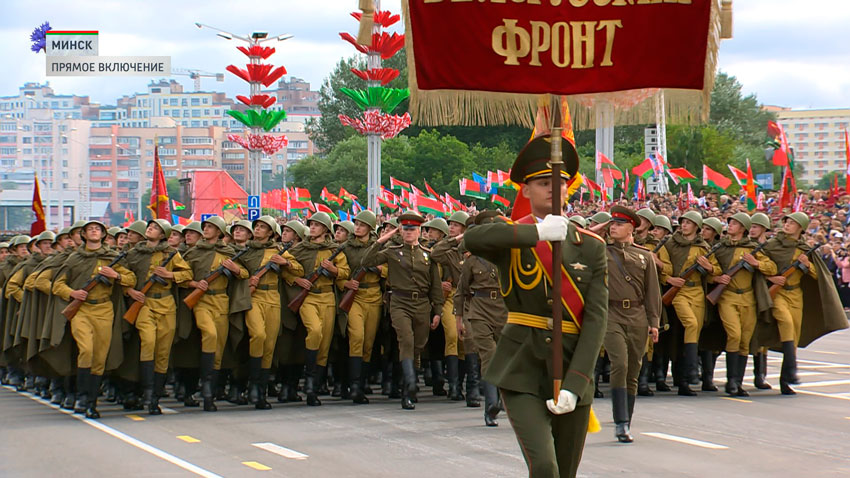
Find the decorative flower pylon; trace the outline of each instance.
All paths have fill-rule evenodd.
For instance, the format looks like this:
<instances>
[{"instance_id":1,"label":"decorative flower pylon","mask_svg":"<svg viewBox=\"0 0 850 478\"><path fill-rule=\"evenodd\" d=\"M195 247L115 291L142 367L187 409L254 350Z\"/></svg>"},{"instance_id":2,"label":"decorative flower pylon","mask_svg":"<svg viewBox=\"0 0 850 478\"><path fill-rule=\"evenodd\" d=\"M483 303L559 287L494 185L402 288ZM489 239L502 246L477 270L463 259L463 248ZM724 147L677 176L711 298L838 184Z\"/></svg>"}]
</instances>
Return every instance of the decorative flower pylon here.
<instances>
[{"instance_id":1,"label":"decorative flower pylon","mask_svg":"<svg viewBox=\"0 0 850 478\"><path fill-rule=\"evenodd\" d=\"M248 83L250 96L237 95L236 99L250 108L243 112L236 110L230 110L226 113L243 124L248 130L244 136L236 134L227 134L228 140L239 144L248 151L251 157L251 165L252 173L249 177L249 190L251 194L259 194L261 187L260 161L262 153L271 156L288 144L287 137L262 134L272 130L287 117L285 110L271 111L267 110L276 103L276 97L261 93L261 86L269 87L287 73L284 66L275 68L273 64L264 64L261 60L266 60L275 52L275 48L257 45L251 45L250 47L238 46L237 49L249 58L250 62L243 69L233 65L226 66L226 70Z\"/></svg>"},{"instance_id":2,"label":"decorative flower pylon","mask_svg":"<svg viewBox=\"0 0 850 478\"><path fill-rule=\"evenodd\" d=\"M374 211L377 207L380 194L381 162L381 141L395 137L404 129L410 125L411 119L409 113L400 116L391 114L396 107L410 96L409 89L389 88L385 87L400 75L397 69L381 67L381 61L391 58L404 46L404 34L382 32L381 29L390 27L400 20L400 16L392 14L388 11L374 11L371 0L361 0L360 4L362 13L356 12L351 14L360 24L361 29L357 38L347 33L340 33L340 37L355 47L358 51L367 55L367 70L352 68L352 73L367 82L367 89L358 89L340 88L340 92L353 100L364 113L361 118L354 118L344 115L338 115L342 124L353 128L359 133L367 136L368 158L368 207ZM368 29L371 25L371 37Z\"/></svg>"}]
</instances>

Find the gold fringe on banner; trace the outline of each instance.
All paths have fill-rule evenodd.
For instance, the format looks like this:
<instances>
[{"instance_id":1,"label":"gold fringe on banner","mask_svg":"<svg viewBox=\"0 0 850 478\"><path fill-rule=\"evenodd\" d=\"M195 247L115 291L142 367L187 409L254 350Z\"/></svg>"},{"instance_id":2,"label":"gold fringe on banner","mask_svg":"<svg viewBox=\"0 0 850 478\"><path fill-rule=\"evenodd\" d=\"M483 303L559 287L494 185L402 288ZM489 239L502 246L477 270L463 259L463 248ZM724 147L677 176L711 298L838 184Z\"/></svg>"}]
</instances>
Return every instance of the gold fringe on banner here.
<instances>
[{"instance_id":1,"label":"gold fringe on banner","mask_svg":"<svg viewBox=\"0 0 850 478\"><path fill-rule=\"evenodd\" d=\"M424 126L450 125L475 126L517 125L532 128L540 95L469 90L419 90L417 83L414 50L414 37L411 30L409 0L403 0L402 7L405 25L409 88L411 92L409 109L414 123ZM664 89L665 108L668 124L696 124L707 121L709 116L711 93L713 89L720 41L720 9L717 0L711 0L711 6L704 72L704 86L702 90ZM654 124L656 120L655 98L662 91L658 89L635 104L636 90L610 92L594 94L568 96L574 130L596 129L596 104L604 101L614 105L614 124Z\"/></svg>"}]
</instances>

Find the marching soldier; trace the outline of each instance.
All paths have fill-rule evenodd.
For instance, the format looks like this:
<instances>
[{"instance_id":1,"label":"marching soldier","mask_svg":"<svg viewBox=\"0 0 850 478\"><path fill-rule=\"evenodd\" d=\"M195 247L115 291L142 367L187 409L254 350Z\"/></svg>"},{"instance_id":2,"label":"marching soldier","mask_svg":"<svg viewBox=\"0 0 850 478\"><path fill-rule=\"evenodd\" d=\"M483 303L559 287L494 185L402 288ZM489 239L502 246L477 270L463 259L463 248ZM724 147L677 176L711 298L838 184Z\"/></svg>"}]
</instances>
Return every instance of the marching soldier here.
<instances>
[{"instance_id":1,"label":"marching soldier","mask_svg":"<svg viewBox=\"0 0 850 478\"><path fill-rule=\"evenodd\" d=\"M249 337L249 381L250 385L249 402L254 403L256 409L270 409L271 405L267 402L268 383L277 339L279 334L281 321L281 279L285 279L290 283L297 277L303 276L303 268L289 252L283 252L273 240L273 237L277 224L272 216L262 216L253 222L253 240L248 242L249 252L242 258L252 275L249 282L252 293L252 308L246 312L245 321ZM256 276L267 264L270 268L260 277ZM242 227L235 227L234 234L239 235L237 231Z\"/></svg>"},{"instance_id":2,"label":"marching soldier","mask_svg":"<svg viewBox=\"0 0 850 478\"><path fill-rule=\"evenodd\" d=\"M652 375L655 381L655 390L661 392L667 392L672 390L666 382L668 366L676 340L676 335L668 330L672 324L667 320L662 306L662 316L665 322L665 325L659 335L659 339L657 343L653 345L652 370ZM669 217L659 214L653 219L653 227L650 232L658 243L667 242L669 236L673 233L673 228ZM660 281L660 272L663 265L654 249L658 248L657 244L653 249L652 255L656 265ZM639 383L639 395L645 395L641 392L640 380ZM662 283L662 290L664 290L664 284Z\"/></svg>"},{"instance_id":3,"label":"marching soldier","mask_svg":"<svg viewBox=\"0 0 850 478\"><path fill-rule=\"evenodd\" d=\"M235 255L235 250L221 241L227 227L222 217L214 216L202 222L203 240L196 243L186 255L185 260L192 268L193 280L188 283L189 288L199 289L205 292L193 310L196 324L201 333L201 352L200 371L204 404L204 411L217 411L214 401L214 392L228 335L229 325L229 314L232 310L231 301L238 302L244 301L245 297L230 297L228 290L230 279L224 273L209 283L205 277L222 265L236 279L246 279L250 276L244 266L230 259Z\"/></svg>"},{"instance_id":4,"label":"marching soldier","mask_svg":"<svg viewBox=\"0 0 850 478\"><path fill-rule=\"evenodd\" d=\"M714 217L704 218L701 233L702 237L709 246L715 245L719 240L723 232L723 224L718 218Z\"/></svg>"},{"instance_id":5,"label":"marching soldier","mask_svg":"<svg viewBox=\"0 0 850 478\"><path fill-rule=\"evenodd\" d=\"M201 334L194 321L192 310L182 301L190 294L193 289L178 286L174 292L176 299L176 329L171 356L172 365L175 371L175 379L179 380L175 395L178 400L182 400L185 407L198 407L199 403L194 397L200 379L199 370L201 351ZM196 253L190 252L203 238L203 230L199 221L193 221L182 229L183 243L177 248L186 263L192 267L191 257ZM193 279L195 273L193 269Z\"/></svg>"},{"instance_id":6,"label":"marching soldier","mask_svg":"<svg viewBox=\"0 0 850 478\"><path fill-rule=\"evenodd\" d=\"M172 226L171 230L171 234L168 236L167 241L170 247L177 249L179 251L183 248L184 242L182 231L184 230L185 226L178 224Z\"/></svg>"},{"instance_id":7,"label":"marching soldier","mask_svg":"<svg viewBox=\"0 0 850 478\"><path fill-rule=\"evenodd\" d=\"M457 291L454 297L454 312L461 336L470 337L478 350L481 361L481 373L485 374L492 359L503 328L507 320L508 312L499 289L499 272L494 264L481 257L473 255L467 251L461 243L464 258ZM501 409L498 390L494 384L482 380L481 384L484 391L484 418L486 426L498 426L497 418ZM476 215L470 228L494 222L502 212L498 210L487 210ZM458 235L455 239L460 241L465 233ZM467 322L471 330L465 332Z\"/></svg>"},{"instance_id":8,"label":"marching soldier","mask_svg":"<svg viewBox=\"0 0 850 478\"><path fill-rule=\"evenodd\" d=\"M362 265L362 260L367 250L375 241L373 234L377 224L377 218L371 211L363 210L355 216L353 237L349 238L344 252L348 263L352 271L351 278L343 284L344 291L354 291L354 298L348 314L347 328L349 357L348 363L351 399L357 404L368 404L369 401L365 394L368 375L367 371L371 362L373 347L381 315L382 292L380 286L381 266L369 268ZM362 273L361 279L356 278Z\"/></svg>"},{"instance_id":9,"label":"marching soldier","mask_svg":"<svg viewBox=\"0 0 850 478\"><path fill-rule=\"evenodd\" d=\"M123 313L122 293L114 286L131 287L137 282L135 275L119 263L109 266L118 255L116 251L106 248L102 242L107 232L107 227L97 221L88 221L83 228L82 236L86 244L68 257L64 267L58 274L53 285L53 293L66 301L75 300L83 302L77 313L71 321L71 331L79 350L77 358L77 390L84 395L77 399L85 409L75 409L75 413L85 413L86 418L100 418L96 407L97 399L108 355L113 338L113 322L118 312ZM98 282L89 292L84 289L85 284L92 279Z\"/></svg>"},{"instance_id":10,"label":"marching soldier","mask_svg":"<svg viewBox=\"0 0 850 478\"><path fill-rule=\"evenodd\" d=\"M640 219L640 224L635 229L633 235L635 245L636 244L651 249L659 242L652 233L651 235L651 229L653 228L656 215L650 208L642 208L635 213Z\"/></svg>"},{"instance_id":11,"label":"marching soldier","mask_svg":"<svg viewBox=\"0 0 850 478\"><path fill-rule=\"evenodd\" d=\"M790 385L799 383L797 376L796 350L798 345L804 346L825 333L847 327L847 321L833 282L820 255L814 252L808 255L812 248L801 238L809 223L809 218L804 212L795 212L784 216L782 230L768 240L764 250L769 258L776 263L778 271L790 271L789 275L783 274L768 277L769 282L781 287L774 298L772 313L777 324L783 355L783 359L780 377L780 389L783 396L796 394ZM806 321L802 320L804 307L806 311Z\"/></svg>"},{"instance_id":12,"label":"marching soldier","mask_svg":"<svg viewBox=\"0 0 850 478\"><path fill-rule=\"evenodd\" d=\"M448 280L442 282L445 300L440 316L445 338L445 345L444 356L446 363L449 387L448 398L455 401L464 400L459 379L459 362L458 358L459 346L458 327L454 313L453 298L456 294L462 265L464 261L459 249L460 239L464 233L469 215L462 211L457 211L451 215L447 221L447 236L438 241L432 248L432 259L440 265L447 274ZM467 379L476 382L474 378L478 372L479 365L477 354L469 353L464 356L467 373ZM477 403L477 383L467 388L467 400Z\"/></svg>"},{"instance_id":13,"label":"marching soldier","mask_svg":"<svg viewBox=\"0 0 850 478\"><path fill-rule=\"evenodd\" d=\"M654 225L656 215L650 208L642 208L635 213L640 218L640 223L635 229L633 235L634 243L652 250L659 242L651 232ZM653 341L652 337L647 337L646 352L642 360L642 364L638 378L638 395L645 396L653 396L654 392L649 387L649 380L652 364L652 358L654 355L654 345L658 340Z\"/></svg>"},{"instance_id":14,"label":"marching soldier","mask_svg":"<svg viewBox=\"0 0 850 478\"><path fill-rule=\"evenodd\" d=\"M314 282L300 276L293 281L300 287L309 291L299 310L300 317L307 330L305 361L306 369L305 391L308 406L321 406L318 396L319 383L326 378L326 368L336 317L336 302L334 290L334 282L340 287L350 275L350 269L344 255L338 253L332 261L328 260L339 246L331 239L332 223L330 218L326 213L320 212L312 215L307 222L310 240L301 242L289 251L305 271L305 277L310 276L315 271L319 271L319 278Z\"/></svg>"},{"instance_id":15,"label":"marching soldier","mask_svg":"<svg viewBox=\"0 0 850 478\"><path fill-rule=\"evenodd\" d=\"M183 284L192 280L192 270L175 248L169 245L167 238L171 236L171 224L163 218L149 221L145 233L146 241L138 243L128 254L127 261L136 278L135 287L128 288L126 293L132 300L142 304L134 323L139 334L140 342L139 368L144 401L148 406L149 415L162 415L158 400L163 396L170 355L176 330L177 307L172 290L172 283ZM146 293L141 291L147 281L153 283Z\"/></svg>"},{"instance_id":16,"label":"marching soldier","mask_svg":"<svg viewBox=\"0 0 850 478\"><path fill-rule=\"evenodd\" d=\"M281 307L282 315L280 336L277 341L275 353L278 361L278 369L281 382L281 386L277 401L283 403L303 401L297 392L304 365L304 355L306 330L298 315L287 307ZM281 227L281 239L282 245L291 251L294 246L304 240L309 232L305 226L297 221L291 220ZM303 289L295 283L293 278L293 284L284 281L283 286L282 304L288 304Z\"/></svg>"},{"instance_id":17,"label":"marching soldier","mask_svg":"<svg viewBox=\"0 0 850 478\"><path fill-rule=\"evenodd\" d=\"M32 238L26 235L18 235L11 239L9 245L10 253L0 266L0 364L5 368L4 383L17 387L22 386L24 378L22 370L15 368L14 359L4 353L6 332L9 323L17 312L17 302L6 299L6 291L14 269L30 255L29 244Z\"/></svg>"},{"instance_id":18,"label":"marching soldier","mask_svg":"<svg viewBox=\"0 0 850 478\"><path fill-rule=\"evenodd\" d=\"M766 380L767 368L767 347L760 347L753 353L753 363L754 385L758 390L768 390L773 388ZM767 234L772 228L770 219L765 213L757 212L751 216L751 226L749 232L750 239L758 244L765 243L768 239Z\"/></svg>"},{"instance_id":19,"label":"marching soldier","mask_svg":"<svg viewBox=\"0 0 850 478\"><path fill-rule=\"evenodd\" d=\"M464 235L464 243L472 254L481 256L498 266L502 293L509 312L507 321L484 379L499 387L507 412L532 477L575 477L580 460L591 416L590 405L593 399L593 372L605 332L608 301L605 243L599 236L577 228L561 214L561 207L551 215L552 170L549 165L551 141L561 141L564 153L565 172L561 178L561 197L566 200L566 180L578 171L578 156L571 143L544 135L532 140L519 154L511 170L511 181L524 184L520 193L530 200L532 214L513 223L494 223L474 227ZM563 241L562 258L562 303L555 306L564 306L562 330L553 333L563 333L563 368L565 372L560 392L552 397L551 328L551 251L549 241Z\"/></svg>"},{"instance_id":20,"label":"marching soldier","mask_svg":"<svg viewBox=\"0 0 850 478\"><path fill-rule=\"evenodd\" d=\"M147 228L147 222L140 220L136 220L126 230L126 243L124 246L120 246L120 250L131 249L137 244L145 240L145 235Z\"/></svg>"},{"instance_id":21,"label":"marching soldier","mask_svg":"<svg viewBox=\"0 0 850 478\"><path fill-rule=\"evenodd\" d=\"M402 408L408 410L415 409L417 382L414 359L418 358L427 341L429 329L434 330L440 323L440 315L444 301L444 296L436 262L430 259L430 251L419 244L420 227L425 219L416 212L408 211L398 217L403 244L389 246L382 250L382 246L396 234L397 228L390 227L366 251L361 261L361 266L370 267L387 264L388 270L388 281L391 285L390 302L389 306L392 324L398 339L399 354L403 375Z\"/></svg>"},{"instance_id":22,"label":"marching soldier","mask_svg":"<svg viewBox=\"0 0 850 478\"><path fill-rule=\"evenodd\" d=\"M762 252L751 253L757 244L749 239L748 232L751 226L751 218L745 213L739 212L729 218L726 236L721 239L722 246L715 253L718 262L725 272L742 260L748 264L749 268L740 269L737 273L731 276L726 272L709 280L726 286L717 302L717 309L726 334L726 358L727 374L726 393L733 396L748 397L749 393L743 388L743 380L752 337L756 326L758 305L770 303L765 286L753 273L757 271L766 276L773 276L777 273L776 265Z\"/></svg>"},{"instance_id":23,"label":"marching soldier","mask_svg":"<svg viewBox=\"0 0 850 478\"><path fill-rule=\"evenodd\" d=\"M612 220L609 226L609 242L607 246L609 281L608 322L603 344L611 362L611 393L616 437L620 443L631 443L633 439L630 430L638 385L638 377L648 338L657 343L661 309L660 289L657 272L651 253L643 247L633 243L632 231L646 219L634 213L631 209L621 206L613 206L611 210Z\"/></svg>"},{"instance_id":24,"label":"marching soldier","mask_svg":"<svg viewBox=\"0 0 850 478\"><path fill-rule=\"evenodd\" d=\"M697 394L689 388L692 375L696 377L698 354L698 343L706 312L704 283L706 274L720 275L721 271L714 256L704 257L711 249L699 234L699 230L703 225L703 219L698 211L688 211L680 219L679 229L658 253L659 258L663 264L661 272L661 279L663 283L680 288L672 303L675 313L685 330L684 339L684 354L678 380L678 394L684 396L693 396ZM679 275L696 263L700 266L699 277L684 278Z\"/></svg>"}]
</instances>

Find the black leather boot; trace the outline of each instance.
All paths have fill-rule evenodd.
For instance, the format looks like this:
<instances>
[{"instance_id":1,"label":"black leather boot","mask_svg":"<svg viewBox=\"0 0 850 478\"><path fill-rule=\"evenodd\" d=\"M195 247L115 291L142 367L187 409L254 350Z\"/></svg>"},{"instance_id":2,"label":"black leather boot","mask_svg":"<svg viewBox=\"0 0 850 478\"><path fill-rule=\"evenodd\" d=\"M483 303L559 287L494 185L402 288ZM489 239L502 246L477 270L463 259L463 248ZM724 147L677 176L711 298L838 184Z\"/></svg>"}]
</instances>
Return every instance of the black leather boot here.
<instances>
[{"instance_id":1,"label":"black leather boot","mask_svg":"<svg viewBox=\"0 0 850 478\"><path fill-rule=\"evenodd\" d=\"M321 406L321 402L318 397L317 388L317 377L319 368L316 363L318 352L317 350L306 350L305 355L305 392L307 396L307 406Z\"/></svg>"},{"instance_id":2,"label":"black leather boot","mask_svg":"<svg viewBox=\"0 0 850 478\"><path fill-rule=\"evenodd\" d=\"M85 413L86 418L91 419L99 419L100 415L96 408L97 404L97 401L103 376L99 375L90 375L89 377L88 398Z\"/></svg>"},{"instance_id":3,"label":"black leather boot","mask_svg":"<svg viewBox=\"0 0 850 478\"><path fill-rule=\"evenodd\" d=\"M76 381L74 376L68 376L63 379L65 391L65 396L64 400L60 406L62 409L69 410L74 410L74 406L76 399L76 392L75 383Z\"/></svg>"},{"instance_id":4,"label":"black leather boot","mask_svg":"<svg viewBox=\"0 0 850 478\"><path fill-rule=\"evenodd\" d=\"M261 393L260 389L261 373L261 369L262 357L249 357L248 362L249 371L248 402L252 404L257 404Z\"/></svg>"},{"instance_id":5,"label":"black leather boot","mask_svg":"<svg viewBox=\"0 0 850 478\"><path fill-rule=\"evenodd\" d=\"M286 396L287 402L299 402L303 401L302 397L298 393L299 384L303 373L304 365L302 364L290 364L288 367L288 379L289 387L287 397Z\"/></svg>"},{"instance_id":6,"label":"black leather boot","mask_svg":"<svg viewBox=\"0 0 850 478\"><path fill-rule=\"evenodd\" d=\"M143 392L143 405L147 407L150 412L150 405L153 399L154 391L154 364L152 360L148 361L141 361L139 364L139 376L140 382Z\"/></svg>"},{"instance_id":7,"label":"black leather boot","mask_svg":"<svg viewBox=\"0 0 850 478\"><path fill-rule=\"evenodd\" d=\"M184 390L182 400L185 407L197 407L201 404L193 397L198 388L199 374L197 369L191 369L187 368L182 371L180 377Z\"/></svg>"},{"instance_id":8,"label":"black leather boot","mask_svg":"<svg viewBox=\"0 0 850 478\"><path fill-rule=\"evenodd\" d=\"M594 383L595 387L594 392L594 398L604 398L604 394L599 389L599 384L601 383L604 370L604 358L600 356L597 359L594 372Z\"/></svg>"},{"instance_id":9,"label":"black leather boot","mask_svg":"<svg viewBox=\"0 0 850 478\"><path fill-rule=\"evenodd\" d=\"M435 361L423 359L422 358L421 362L423 377L423 382L426 387L433 387L433 382L434 376L433 363Z\"/></svg>"},{"instance_id":10,"label":"black leather boot","mask_svg":"<svg viewBox=\"0 0 850 478\"><path fill-rule=\"evenodd\" d=\"M684 357L680 360L682 369L679 374L678 389L678 395L683 396L695 396L698 394L690 389L690 379L697 366L698 354L698 345L695 343L684 344Z\"/></svg>"},{"instance_id":11,"label":"black leather boot","mask_svg":"<svg viewBox=\"0 0 850 478\"><path fill-rule=\"evenodd\" d=\"M714 392L718 390L713 381L716 356L712 351L701 351L700 356L702 364L701 391Z\"/></svg>"},{"instance_id":12,"label":"black leather boot","mask_svg":"<svg viewBox=\"0 0 850 478\"><path fill-rule=\"evenodd\" d=\"M666 354L660 353L656 350L655 354L653 357L653 364L656 388L655 388L656 392L667 392L671 391L671 387L666 382L669 360Z\"/></svg>"},{"instance_id":13,"label":"black leather boot","mask_svg":"<svg viewBox=\"0 0 850 478\"><path fill-rule=\"evenodd\" d=\"M498 426L497 418L500 411L498 388L494 385L482 380L481 382L484 389L484 399L485 403L484 412L484 417L485 425L489 427L494 427Z\"/></svg>"},{"instance_id":14,"label":"black leather boot","mask_svg":"<svg viewBox=\"0 0 850 478\"><path fill-rule=\"evenodd\" d=\"M654 396L654 392L649 388L649 378L650 374L651 364L646 355L644 355L641 368L638 379L638 387L637 391L638 395L643 396Z\"/></svg>"},{"instance_id":15,"label":"black leather boot","mask_svg":"<svg viewBox=\"0 0 850 478\"><path fill-rule=\"evenodd\" d=\"M786 395L795 395L796 393L789 385L800 383L797 375L796 346L793 341L786 341L782 343L783 358L780 376L780 386L781 394Z\"/></svg>"},{"instance_id":16,"label":"black leather boot","mask_svg":"<svg viewBox=\"0 0 850 478\"><path fill-rule=\"evenodd\" d=\"M362 369L360 385L361 391L364 395L371 395L373 392L370 381L374 378L377 379L377 375L373 373L373 369L370 362L362 361Z\"/></svg>"},{"instance_id":17,"label":"black leather boot","mask_svg":"<svg viewBox=\"0 0 850 478\"><path fill-rule=\"evenodd\" d=\"M726 352L726 373L727 379L725 389L726 393L731 396L737 396L738 390L737 376L739 355L735 352Z\"/></svg>"},{"instance_id":18,"label":"black leather boot","mask_svg":"<svg viewBox=\"0 0 850 478\"><path fill-rule=\"evenodd\" d=\"M750 397L749 393L744 389L743 384L744 375L745 375L748 358L748 355L739 355L738 359L736 376L738 387L737 397Z\"/></svg>"},{"instance_id":19,"label":"black leather boot","mask_svg":"<svg viewBox=\"0 0 850 478\"><path fill-rule=\"evenodd\" d=\"M317 364L316 369L315 380L315 384L316 394L324 396L330 395L330 391L328 387L328 381L327 366L318 366Z\"/></svg>"},{"instance_id":20,"label":"black leather boot","mask_svg":"<svg viewBox=\"0 0 850 478\"><path fill-rule=\"evenodd\" d=\"M209 412L216 412L217 408L214 402L215 399L217 371L213 370L215 358L215 353L201 353L200 366L201 392L203 399L203 410Z\"/></svg>"},{"instance_id":21,"label":"black leather boot","mask_svg":"<svg viewBox=\"0 0 850 478\"><path fill-rule=\"evenodd\" d=\"M404 377L403 368L400 362L394 362L392 366L392 373L391 380L392 382L388 398L393 399L397 399L402 398L402 390L404 387ZM415 370L414 372L414 380L415 378Z\"/></svg>"},{"instance_id":22,"label":"black leather boot","mask_svg":"<svg viewBox=\"0 0 850 478\"><path fill-rule=\"evenodd\" d=\"M382 364L381 383L381 395L388 396L391 394L393 386L393 364L391 360L386 360L386 362Z\"/></svg>"},{"instance_id":23,"label":"black leather boot","mask_svg":"<svg viewBox=\"0 0 850 478\"><path fill-rule=\"evenodd\" d=\"M480 362L478 354L466 354L465 358L466 370L466 397L467 407L476 408L481 406L481 394L479 390L481 381L480 372Z\"/></svg>"},{"instance_id":24,"label":"black leather boot","mask_svg":"<svg viewBox=\"0 0 850 478\"><path fill-rule=\"evenodd\" d=\"M612 388L611 391L613 417L615 425L615 436L620 443L629 443L633 442L633 438L630 432L630 422L628 410L627 392L625 388Z\"/></svg>"},{"instance_id":25,"label":"black leather boot","mask_svg":"<svg viewBox=\"0 0 850 478\"><path fill-rule=\"evenodd\" d=\"M63 385L64 380L61 378L55 378L51 380L51 396L50 403L56 405L60 405L63 403L65 396L65 389Z\"/></svg>"},{"instance_id":26,"label":"black leather boot","mask_svg":"<svg viewBox=\"0 0 850 478\"><path fill-rule=\"evenodd\" d=\"M74 413L81 414L85 414L88 403L88 395L90 387L91 377L91 368L77 368L77 374L76 387L77 391L76 396L76 402L74 406Z\"/></svg>"},{"instance_id":27,"label":"black leather boot","mask_svg":"<svg viewBox=\"0 0 850 478\"><path fill-rule=\"evenodd\" d=\"M272 408L271 404L267 401L268 389L269 389L268 384L271 373L270 369L261 369L257 388L258 390L258 396L257 400L254 404L256 409L261 410L268 410Z\"/></svg>"},{"instance_id":28,"label":"black leather boot","mask_svg":"<svg viewBox=\"0 0 850 478\"><path fill-rule=\"evenodd\" d=\"M430 373L431 377L430 380L434 397L435 396L446 396L448 395L445 389L445 379L443 375L443 362L438 360L430 360Z\"/></svg>"},{"instance_id":29,"label":"black leather boot","mask_svg":"<svg viewBox=\"0 0 850 478\"><path fill-rule=\"evenodd\" d=\"M405 359L401 361L402 373L403 377L402 396L402 400L401 404L403 409L408 410L414 410L417 390L417 379L413 359Z\"/></svg>"},{"instance_id":30,"label":"black leather boot","mask_svg":"<svg viewBox=\"0 0 850 478\"><path fill-rule=\"evenodd\" d=\"M148 407L149 415L161 415L162 411L159 405L159 401L165 394L165 386L167 378L167 374L154 372L154 382L152 399Z\"/></svg>"},{"instance_id":31,"label":"black leather boot","mask_svg":"<svg viewBox=\"0 0 850 478\"><path fill-rule=\"evenodd\" d=\"M769 390L773 387L766 381L767 367L767 355L761 353L757 353L753 355L754 386L760 390Z\"/></svg>"},{"instance_id":32,"label":"black leather boot","mask_svg":"<svg viewBox=\"0 0 850 478\"><path fill-rule=\"evenodd\" d=\"M368 404L369 400L363 392L362 387L364 381L363 368L363 362L361 357L349 357L348 362L348 373L350 381L350 396L354 404Z\"/></svg>"},{"instance_id":33,"label":"black leather boot","mask_svg":"<svg viewBox=\"0 0 850 478\"><path fill-rule=\"evenodd\" d=\"M448 384L448 399L454 401L461 401L465 399L461 391L460 385L458 381L458 371L459 361L457 356L445 356Z\"/></svg>"},{"instance_id":34,"label":"black leather boot","mask_svg":"<svg viewBox=\"0 0 850 478\"><path fill-rule=\"evenodd\" d=\"M627 395L627 401L629 421L629 425L631 426L633 417L636 399L635 395L628 394L630 395Z\"/></svg>"}]
</instances>

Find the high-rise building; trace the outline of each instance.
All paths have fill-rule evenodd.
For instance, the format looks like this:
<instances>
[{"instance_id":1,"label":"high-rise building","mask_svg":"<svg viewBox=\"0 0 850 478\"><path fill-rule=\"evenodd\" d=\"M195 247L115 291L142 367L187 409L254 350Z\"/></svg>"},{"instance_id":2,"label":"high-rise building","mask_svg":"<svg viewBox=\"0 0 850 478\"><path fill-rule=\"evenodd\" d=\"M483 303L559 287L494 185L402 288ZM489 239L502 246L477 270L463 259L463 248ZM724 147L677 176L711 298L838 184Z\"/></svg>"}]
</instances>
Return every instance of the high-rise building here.
<instances>
[{"instance_id":1,"label":"high-rise building","mask_svg":"<svg viewBox=\"0 0 850 478\"><path fill-rule=\"evenodd\" d=\"M795 161L802 165L804 173L797 181L802 185L813 186L826 174L836 171L846 171L844 132L850 125L850 108L843 109L812 109L808 110L778 109L774 110L786 133L787 139L794 152Z\"/></svg>"}]
</instances>

